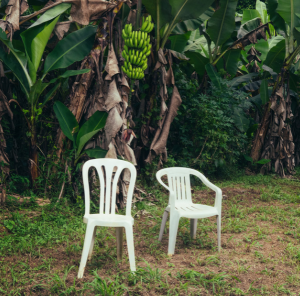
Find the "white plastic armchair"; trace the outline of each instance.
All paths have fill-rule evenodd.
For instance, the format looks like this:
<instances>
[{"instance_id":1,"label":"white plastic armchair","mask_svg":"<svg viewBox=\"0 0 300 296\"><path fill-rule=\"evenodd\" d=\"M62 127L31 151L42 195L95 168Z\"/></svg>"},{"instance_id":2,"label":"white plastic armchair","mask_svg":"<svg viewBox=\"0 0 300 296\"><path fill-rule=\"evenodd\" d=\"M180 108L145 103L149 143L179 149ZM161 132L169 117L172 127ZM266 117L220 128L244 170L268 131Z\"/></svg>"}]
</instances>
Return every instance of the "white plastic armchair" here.
<instances>
[{"instance_id":1,"label":"white plastic armchair","mask_svg":"<svg viewBox=\"0 0 300 296\"><path fill-rule=\"evenodd\" d=\"M78 273L78 278L82 278L85 270L87 259L91 259L96 231L96 226L117 227L123 227L125 228L130 265L131 271L136 271L134 250L133 229L134 220L131 214L131 207L132 199L136 177L136 170L133 164L120 160L106 158L108 159L95 159L87 161L84 165L82 170L85 200L85 214L83 220L87 225L82 255ZM115 214L116 191L119 178L124 169L129 169L131 176L127 196L126 211L126 215ZM90 214L90 194L88 176L88 172L91 167L94 167L98 173L100 184L100 195L99 214Z\"/></svg>"},{"instance_id":2,"label":"white plastic armchair","mask_svg":"<svg viewBox=\"0 0 300 296\"><path fill-rule=\"evenodd\" d=\"M159 241L161 241L169 213L170 213L169 238L168 249L168 255L173 255L175 250L176 239L179 221L181 217L191 218L191 234L192 238L196 237L197 219L202 218L207 218L213 216L217 216L217 226L218 248L220 252L221 244L221 218L222 196L222 190L210 182L208 180L203 174L193 169L178 167L173 168L167 168L161 170L156 173L156 177L159 183L169 191L169 202L164 212L159 236ZM193 175L197 177L209 188L216 192L214 207L201 204L194 204L192 201L190 181L190 175ZM163 175L167 175L169 187L161 179Z\"/></svg>"}]
</instances>

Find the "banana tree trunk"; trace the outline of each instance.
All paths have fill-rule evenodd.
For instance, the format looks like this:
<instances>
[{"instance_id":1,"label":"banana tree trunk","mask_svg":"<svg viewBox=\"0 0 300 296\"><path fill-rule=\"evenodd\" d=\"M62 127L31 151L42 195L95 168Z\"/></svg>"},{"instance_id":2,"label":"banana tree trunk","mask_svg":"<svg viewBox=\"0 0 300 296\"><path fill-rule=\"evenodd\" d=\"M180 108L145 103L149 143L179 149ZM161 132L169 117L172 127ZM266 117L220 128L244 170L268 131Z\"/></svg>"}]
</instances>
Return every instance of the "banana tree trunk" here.
<instances>
[{"instance_id":1,"label":"banana tree trunk","mask_svg":"<svg viewBox=\"0 0 300 296\"><path fill-rule=\"evenodd\" d=\"M37 138L36 131L35 122L32 121L31 123L32 125L31 130L30 149L30 173L32 185L34 188L36 179L39 177L38 164L38 157Z\"/></svg>"},{"instance_id":2,"label":"banana tree trunk","mask_svg":"<svg viewBox=\"0 0 300 296\"><path fill-rule=\"evenodd\" d=\"M267 103L265 107L264 114L258 129L255 136L252 146L251 153L250 155L254 162L256 162L260 159L262 151L262 149L269 126L270 122L270 103Z\"/></svg>"}]
</instances>

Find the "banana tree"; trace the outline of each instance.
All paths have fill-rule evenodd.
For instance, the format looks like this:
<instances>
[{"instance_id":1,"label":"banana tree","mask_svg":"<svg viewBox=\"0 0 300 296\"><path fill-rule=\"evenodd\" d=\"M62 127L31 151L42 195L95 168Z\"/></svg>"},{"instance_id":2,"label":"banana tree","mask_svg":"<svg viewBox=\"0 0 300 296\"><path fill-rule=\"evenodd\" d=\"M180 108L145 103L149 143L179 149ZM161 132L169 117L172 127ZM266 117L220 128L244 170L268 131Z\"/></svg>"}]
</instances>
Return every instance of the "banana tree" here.
<instances>
[{"instance_id":1,"label":"banana tree","mask_svg":"<svg viewBox=\"0 0 300 296\"><path fill-rule=\"evenodd\" d=\"M268 54L266 64L278 74L277 79L274 85L270 99L265 106L264 115L255 137L251 152L251 156L254 161L270 156L273 160L275 171L283 177L285 174L285 168L289 173L293 173L295 164L294 159L294 147L293 138L289 121L292 117L290 91L290 87L297 91L297 85L299 82L299 77L292 72L294 62L300 51L300 2L291 0L272 0L268 2L270 17L276 31L284 37L277 44ZM277 108L278 101L283 108ZM272 169L270 163L268 169ZM276 151L275 147L280 147Z\"/></svg>"},{"instance_id":2,"label":"banana tree","mask_svg":"<svg viewBox=\"0 0 300 296\"><path fill-rule=\"evenodd\" d=\"M49 81L47 74L52 71L68 67L75 62L83 59L90 51L93 45L95 36L97 30L97 26L87 26L66 36L65 38L58 42L56 46L47 56L42 66L43 55L49 39L59 19L61 14L72 6L69 4L63 3L48 10L34 23L27 29L21 33L21 36L25 50L25 53L15 49L11 41L7 39L5 32L0 29L0 39L7 48L8 52L0 46L0 59L11 71L20 84L22 90L27 98L29 109L24 108L24 112L27 120L30 137L31 147L30 152L31 170L30 170L32 182L38 177L38 165L37 136L36 125L43 108L48 101L52 99L60 85L62 80L74 75L86 73L91 70L67 71L60 75L56 78ZM39 100L45 90L49 90L44 96L43 101Z\"/></svg>"}]
</instances>

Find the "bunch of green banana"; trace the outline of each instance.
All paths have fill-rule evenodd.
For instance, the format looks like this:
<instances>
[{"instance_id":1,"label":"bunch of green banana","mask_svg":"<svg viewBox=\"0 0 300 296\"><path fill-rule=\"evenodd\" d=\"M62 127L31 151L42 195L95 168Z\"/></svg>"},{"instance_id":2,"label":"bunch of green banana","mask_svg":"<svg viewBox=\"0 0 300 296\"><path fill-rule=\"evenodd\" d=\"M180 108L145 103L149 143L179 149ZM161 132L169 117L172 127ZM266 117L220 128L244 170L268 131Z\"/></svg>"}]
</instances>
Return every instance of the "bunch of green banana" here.
<instances>
[{"instance_id":1,"label":"bunch of green banana","mask_svg":"<svg viewBox=\"0 0 300 296\"><path fill-rule=\"evenodd\" d=\"M132 31L132 24L126 24L124 29L122 31L122 36L125 42L124 49L122 52L122 55L125 60L124 66L121 67L123 71L129 78L138 79L142 79L144 76L144 72L148 66L147 63L147 57L150 55L152 46L150 42L150 35L147 34L152 30L154 25L151 22L151 16L147 16L146 21L143 16L143 23L142 27L140 31Z\"/></svg>"},{"instance_id":2,"label":"bunch of green banana","mask_svg":"<svg viewBox=\"0 0 300 296\"><path fill-rule=\"evenodd\" d=\"M152 31L154 27L154 23L151 22L151 15L150 15L145 19L143 16L143 21L142 26L140 30L143 32L150 33Z\"/></svg>"}]
</instances>

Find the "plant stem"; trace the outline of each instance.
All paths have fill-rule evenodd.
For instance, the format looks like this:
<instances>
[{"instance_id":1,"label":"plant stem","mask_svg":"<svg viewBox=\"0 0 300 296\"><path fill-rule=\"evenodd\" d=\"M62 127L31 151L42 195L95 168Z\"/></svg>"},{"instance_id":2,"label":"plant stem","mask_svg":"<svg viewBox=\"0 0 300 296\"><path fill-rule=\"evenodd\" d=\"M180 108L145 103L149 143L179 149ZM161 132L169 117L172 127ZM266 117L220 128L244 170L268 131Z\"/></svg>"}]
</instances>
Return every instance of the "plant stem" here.
<instances>
[{"instance_id":1,"label":"plant stem","mask_svg":"<svg viewBox=\"0 0 300 296\"><path fill-rule=\"evenodd\" d=\"M156 30L156 51L160 50L159 49L160 43L160 15L159 4L159 0L156 0L157 17Z\"/></svg>"},{"instance_id":2,"label":"plant stem","mask_svg":"<svg viewBox=\"0 0 300 296\"><path fill-rule=\"evenodd\" d=\"M142 0L138 0L137 3L137 11L136 20L135 29L138 30L140 25L140 21L142 6Z\"/></svg>"}]
</instances>

